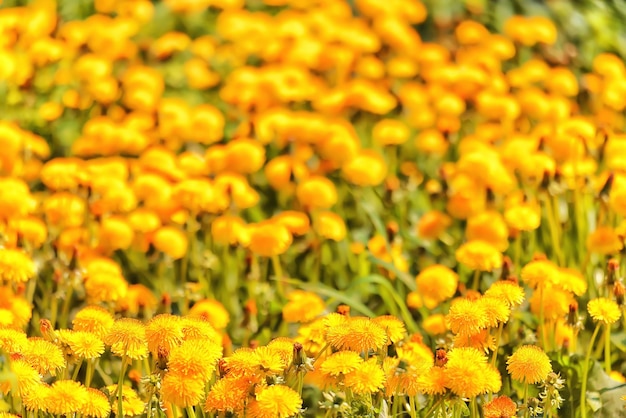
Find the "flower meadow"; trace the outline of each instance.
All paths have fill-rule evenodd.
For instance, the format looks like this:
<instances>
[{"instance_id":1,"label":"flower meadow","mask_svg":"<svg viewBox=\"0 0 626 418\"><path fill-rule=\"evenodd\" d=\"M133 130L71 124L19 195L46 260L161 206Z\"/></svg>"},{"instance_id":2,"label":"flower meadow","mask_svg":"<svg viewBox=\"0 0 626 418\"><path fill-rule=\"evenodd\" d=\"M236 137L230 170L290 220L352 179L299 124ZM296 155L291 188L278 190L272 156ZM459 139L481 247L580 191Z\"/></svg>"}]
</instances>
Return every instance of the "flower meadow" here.
<instances>
[{"instance_id":1,"label":"flower meadow","mask_svg":"<svg viewBox=\"0 0 626 418\"><path fill-rule=\"evenodd\" d=\"M487 1L353 0L4 0L0 14L0 418L141 416L150 418L425 417L617 417L626 415L625 245L626 235L626 65L607 35L577 39L563 22L568 2L551 2L552 13L503 1L492 10ZM592 29L603 29L601 15L582 15Z\"/></svg>"}]
</instances>

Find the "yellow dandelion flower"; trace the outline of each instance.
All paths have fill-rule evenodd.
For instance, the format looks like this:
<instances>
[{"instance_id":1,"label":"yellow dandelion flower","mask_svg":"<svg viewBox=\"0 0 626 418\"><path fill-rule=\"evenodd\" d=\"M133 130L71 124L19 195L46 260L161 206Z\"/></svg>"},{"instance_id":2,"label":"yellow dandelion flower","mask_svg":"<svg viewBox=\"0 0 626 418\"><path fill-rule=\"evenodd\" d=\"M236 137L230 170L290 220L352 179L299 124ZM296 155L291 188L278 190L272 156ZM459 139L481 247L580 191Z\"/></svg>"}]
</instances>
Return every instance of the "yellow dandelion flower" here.
<instances>
[{"instance_id":1,"label":"yellow dandelion flower","mask_svg":"<svg viewBox=\"0 0 626 418\"><path fill-rule=\"evenodd\" d=\"M503 300L495 297L484 296L476 300L476 303L484 307L487 318L487 327L497 327L499 323L506 323L509 319L511 312L509 305Z\"/></svg>"},{"instance_id":2,"label":"yellow dandelion flower","mask_svg":"<svg viewBox=\"0 0 626 418\"><path fill-rule=\"evenodd\" d=\"M587 241L587 250L591 252L604 255L615 254L621 251L623 247L623 243L614 228L601 226L599 227L588 236Z\"/></svg>"},{"instance_id":3,"label":"yellow dandelion flower","mask_svg":"<svg viewBox=\"0 0 626 418\"><path fill-rule=\"evenodd\" d=\"M88 303L111 302L116 302L125 297L128 290L128 284L124 278L119 274L111 274L107 272L100 272L93 274L89 274L85 279L84 285L87 296Z\"/></svg>"},{"instance_id":4,"label":"yellow dandelion flower","mask_svg":"<svg viewBox=\"0 0 626 418\"><path fill-rule=\"evenodd\" d=\"M21 394L22 401L25 408L29 411L34 411L47 412L48 398L51 388L47 383L39 382L31 386Z\"/></svg>"},{"instance_id":5,"label":"yellow dandelion flower","mask_svg":"<svg viewBox=\"0 0 626 418\"><path fill-rule=\"evenodd\" d=\"M535 289L542 285L553 284L558 281L559 271L557 266L549 260L541 259L532 261L524 266L521 271L521 277L523 282L527 283L530 287Z\"/></svg>"},{"instance_id":6,"label":"yellow dandelion flower","mask_svg":"<svg viewBox=\"0 0 626 418\"><path fill-rule=\"evenodd\" d=\"M490 333L488 329L483 329L476 334L471 335L467 335L459 334L454 337L453 342L455 347L473 347L478 349L486 353L489 351L494 351L496 347L496 343L495 338Z\"/></svg>"},{"instance_id":7,"label":"yellow dandelion flower","mask_svg":"<svg viewBox=\"0 0 626 418\"><path fill-rule=\"evenodd\" d=\"M258 418L286 418L294 415L302 408L302 400L299 394L287 386L281 385L273 385L260 389L256 394L255 399L250 404L248 409L250 416Z\"/></svg>"},{"instance_id":8,"label":"yellow dandelion flower","mask_svg":"<svg viewBox=\"0 0 626 418\"><path fill-rule=\"evenodd\" d=\"M554 320L561 318L567 314L569 310L569 306L574 302L574 298L571 293L553 285L546 284L545 286L534 292L530 300L530 311L536 315L540 315L543 301L543 310L544 318ZM542 291L544 295L542 299Z\"/></svg>"},{"instance_id":9,"label":"yellow dandelion flower","mask_svg":"<svg viewBox=\"0 0 626 418\"><path fill-rule=\"evenodd\" d=\"M517 416L517 404L507 396L503 395L498 397L487 403L483 407L484 418L511 418Z\"/></svg>"},{"instance_id":10,"label":"yellow dandelion flower","mask_svg":"<svg viewBox=\"0 0 626 418\"><path fill-rule=\"evenodd\" d=\"M417 378L416 383L419 391L428 395L438 395L446 393L446 380L444 367L437 366L433 366L425 373L420 374Z\"/></svg>"},{"instance_id":11,"label":"yellow dandelion flower","mask_svg":"<svg viewBox=\"0 0 626 418\"><path fill-rule=\"evenodd\" d=\"M427 308L432 309L444 301L452 297L456 292L458 284L458 274L445 266L437 264L428 267L423 270L417 275L416 280L417 287L419 294L423 297L423 302Z\"/></svg>"},{"instance_id":12,"label":"yellow dandelion flower","mask_svg":"<svg viewBox=\"0 0 626 418\"><path fill-rule=\"evenodd\" d=\"M434 355L431 349L423 343L419 334L414 334L411 341L405 343L400 346L396 347L397 353L397 357L414 367L427 369L434 364Z\"/></svg>"},{"instance_id":13,"label":"yellow dandelion flower","mask_svg":"<svg viewBox=\"0 0 626 418\"><path fill-rule=\"evenodd\" d=\"M366 317L351 317L343 324L329 327L327 331L327 340L333 348L344 349L360 352L379 349L385 345L387 341L387 333L383 327Z\"/></svg>"},{"instance_id":14,"label":"yellow dandelion flower","mask_svg":"<svg viewBox=\"0 0 626 418\"><path fill-rule=\"evenodd\" d=\"M175 347L181 344L184 336L182 330L180 317L168 314L162 314L154 317L149 321L145 329L146 339L149 351L156 357L162 348L168 353Z\"/></svg>"},{"instance_id":15,"label":"yellow dandelion flower","mask_svg":"<svg viewBox=\"0 0 626 418\"><path fill-rule=\"evenodd\" d=\"M189 312L190 316L200 317L206 319L212 326L218 330L222 330L225 329L229 322L230 318L228 312L219 301L209 299L205 299L197 302L192 306Z\"/></svg>"},{"instance_id":16,"label":"yellow dandelion flower","mask_svg":"<svg viewBox=\"0 0 626 418\"><path fill-rule=\"evenodd\" d=\"M287 295L288 303L283 308L283 318L288 322L310 322L322 313L326 308L324 301L317 295L311 292L297 290L291 292Z\"/></svg>"},{"instance_id":17,"label":"yellow dandelion flower","mask_svg":"<svg viewBox=\"0 0 626 418\"><path fill-rule=\"evenodd\" d=\"M104 342L111 347L111 352L118 356L126 356L132 359L136 360L145 358L148 354L148 349L146 341L146 334L145 325L141 322L137 320L129 318L117 319L104 339Z\"/></svg>"},{"instance_id":18,"label":"yellow dandelion flower","mask_svg":"<svg viewBox=\"0 0 626 418\"><path fill-rule=\"evenodd\" d=\"M80 310L76 315L72 322L74 330L90 332L102 338L107 334L115 322L113 317L110 312L103 308L95 305L91 305Z\"/></svg>"},{"instance_id":19,"label":"yellow dandelion flower","mask_svg":"<svg viewBox=\"0 0 626 418\"><path fill-rule=\"evenodd\" d=\"M461 245L456 251L455 255L458 262L465 265L473 270L486 271L492 271L502 266L503 260L502 254L496 247L489 243L478 240L474 240Z\"/></svg>"},{"instance_id":20,"label":"yellow dandelion flower","mask_svg":"<svg viewBox=\"0 0 626 418\"><path fill-rule=\"evenodd\" d=\"M88 417L99 418L106 418L110 416L111 408L108 397L102 392L96 389L92 388L87 388L88 395L87 400L82 410L82 414Z\"/></svg>"},{"instance_id":21,"label":"yellow dandelion flower","mask_svg":"<svg viewBox=\"0 0 626 418\"><path fill-rule=\"evenodd\" d=\"M325 318L320 318L310 323L301 325L298 330L298 334L295 338L296 341L302 344L305 352L312 356L316 356L325 344L326 325Z\"/></svg>"},{"instance_id":22,"label":"yellow dandelion flower","mask_svg":"<svg viewBox=\"0 0 626 418\"><path fill-rule=\"evenodd\" d=\"M454 300L450 307L448 315L446 317L446 321L451 331L456 334L469 335L475 335L482 329L487 327L489 320L484 304L477 303L477 301L465 298Z\"/></svg>"},{"instance_id":23,"label":"yellow dandelion flower","mask_svg":"<svg viewBox=\"0 0 626 418\"><path fill-rule=\"evenodd\" d=\"M213 327L209 321L199 317L186 316L181 319L181 327L184 340L204 340L213 342L217 344L221 345L223 339L221 334Z\"/></svg>"},{"instance_id":24,"label":"yellow dandelion flower","mask_svg":"<svg viewBox=\"0 0 626 418\"><path fill-rule=\"evenodd\" d=\"M17 249L8 249L4 248L0 250L0 280L4 282L15 283L22 283L27 281L35 275L35 266L31 258L22 251Z\"/></svg>"},{"instance_id":25,"label":"yellow dandelion flower","mask_svg":"<svg viewBox=\"0 0 626 418\"><path fill-rule=\"evenodd\" d=\"M0 412L0 418L22 418L21 416L14 414L6 412Z\"/></svg>"},{"instance_id":26,"label":"yellow dandelion flower","mask_svg":"<svg viewBox=\"0 0 626 418\"><path fill-rule=\"evenodd\" d=\"M10 328L0 328L0 350L2 350L9 354L21 353L24 349L24 347L28 344L28 340L26 335L23 331Z\"/></svg>"},{"instance_id":27,"label":"yellow dandelion flower","mask_svg":"<svg viewBox=\"0 0 626 418\"><path fill-rule=\"evenodd\" d=\"M79 382L71 380L60 380L53 383L47 398L47 409L49 413L61 415L70 415L81 412L83 408L88 401L89 395L87 389Z\"/></svg>"},{"instance_id":28,"label":"yellow dandelion flower","mask_svg":"<svg viewBox=\"0 0 626 418\"><path fill-rule=\"evenodd\" d=\"M217 381L211 388L207 396L205 407L206 412L229 412L237 415L242 412L245 407L250 387L250 383L248 379L234 376L228 376Z\"/></svg>"},{"instance_id":29,"label":"yellow dandelion flower","mask_svg":"<svg viewBox=\"0 0 626 418\"><path fill-rule=\"evenodd\" d=\"M182 408L197 405L201 400L204 393L205 385L205 381L198 376L191 376L169 371L168 370L161 383L161 393L163 401L170 402L175 405Z\"/></svg>"},{"instance_id":30,"label":"yellow dandelion flower","mask_svg":"<svg viewBox=\"0 0 626 418\"><path fill-rule=\"evenodd\" d=\"M519 348L507 361L507 370L513 379L520 381L524 383L534 384L544 380L552 370L552 366L549 358L539 346L527 345Z\"/></svg>"},{"instance_id":31,"label":"yellow dandelion flower","mask_svg":"<svg viewBox=\"0 0 626 418\"><path fill-rule=\"evenodd\" d=\"M33 387L41 382L41 377L37 370L24 360L20 359L11 361L10 368L12 374L9 379L0 382L0 388L5 395L12 389L13 377L17 383L17 391L16 395L20 395L23 393L27 393L31 387Z\"/></svg>"},{"instance_id":32,"label":"yellow dandelion flower","mask_svg":"<svg viewBox=\"0 0 626 418\"><path fill-rule=\"evenodd\" d=\"M274 339L267 344L267 347L276 352L280 355L283 361L286 365L290 365L293 361L294 355L294 340L286 337L279 337Z\"/></svg>"},{"instance_id":33,"label":"yellow dandelion flower","mask_svg":"<svg viewBox=\"0 0 626 418\"><path fill-rule=\"evenodd\" d=\"M364 361L360 355L352 351L341 351L332 354L325 359L323 361L320 366L320 370L322 374L336 377L340 375L349 373L357 369L360 364Z\"/></svg>"},{"instance_id":34,"label":"yellow dandelion flower","mask_svg":"<svg viewBox=\"0 0 626 418\"><path fill-rule=\"evenodd\" d=\"M358 395L363 394L375 393L384 386L385 378L385 373L377 362L377 358L372 358L358 365L356 369L345 375L344 384L352 390L352 392Z\"/></svg>"},{"instance_id":35,"label":"yellow dandelion flower","mask_svg":"<svg viewBox=\"0 0 626 418\"><path fill-rule=\"evenodd\" d=\"M267 346L256 347L254 351L254 364L261 372L269 374L281 374L288 365L284 361L280 353Z\"/></svg>"},{"instance_id":36,"label":"yellow dandelion flower","mask_svg":"<svg viewBox=\"0 0 626 418\"><path fill-rule=\"evenodd\" d=\"M59 334L62 341L68 345L73 353L80 358L89 359L97 358L101 356L105 349L104 343L101 338L94 334L86 331L60 330L65 332Z\"/></svg>"},{"instance_id":37,"label":"yellow dandelion flower","mask_svg":"<svg viewBox=\"0 0 626 418\"><path fill-rule=\"evenodd\" d=\"M134 416L142 414L145 411L146 407L145 403L141 400L136 392L131 387L124 385L122 388L122 404L125 417L126 416ZM118 400L117 393L118 395L117 384L106 386L107 391L111 394L114 394L112 401L113 405L117 404Z\"/></svg>"},{"instance_id":38,"label":"yellow dandelion flower","mask_svg":"<svg viewBox=\"0 0 626 418\"><path fill-rule=\"evenodd\" d=\"M425 331L429 334L434 336L444 334L447 332L448 328L446 323L446 319L445 315L441 314L433 314L425 318L423 322L423 327Z\"/></svg>"},{"instance_id":39,"label":"yellow dandelion flower","mask_svg":"<svg viewBox=\"0 0 626 418\"><path fill-rule=\"evenodd\" d=\"M589 301L587 308L590 315L594 321L598 321L608 325L615 323L621 316L621 309L615 301L607 298L596 298Z\"/></svg>"},{"instance_id":40,"label":"yellow dandelion flower","mask_svg":"<svg viewBox=\"0 0 626 418\"><path fill-rule=\"evenodd\" d=\"M583 295L587 290L587 281L580 272L574 269L563 268L559 269L560 275L557 282L559 287L567 291L571 292L577 296Z\"/></svg>"},{"instance_id":41,"label":"yellow dandelion flower","mask_svg":"<svg viewBox=\"0 0 626 418\"><path fill-rule=\"evenodd\" d=\"M172 349L168 361L168 369L172 372L182 375L191 376L198 376L201 380L208 381L215 369L216 363L222 355L222 347L214 342L199 340L187 340L179 346Z\"/></svg>"},{"instance_id":42,"label":"yellow dandelion flower","mask_svg":"<svg viewBox=\"0 0 626 418\"><path fill-rule=\"evenodd\" d=\"M485 371L490 365L487 364L487 358L482 352L475 348L469 347L459 347L451 350L448 354L448 360L444 367L445 371L446 387L458 396L472 398L484 392L485 388L482 382Z\"/></svg>"},{"instance_id":43,"label":"yellow dandelion flower","mask_svg":"<svg viewBox=\"0 0 626 418\"><path fill-rule=\"evenodd\" d=\"M500 280L493 283L485 293L485 297L492 297L500 299L506 302L511 307L519 306L524 301L525 297L524 289L512 281L508 280Z\"/></svg>"},{"instance_id":44,"label":"yellow dandelion flower","mask_svg":"<svg viewBox=\"0 0 626 418\"><path fill-rule=\"evenodd\" d=\"M397 343L405 338L406 334L406 329L404 323L396 317L391 315L386 315L371 319L373 322L378 324L386 331L387 335L387 344Z\"/></svg>"},{"instance_id":45,"label":"yellow dandelion flower","mask_svg":"<svg viewBox=\"0 0 626 418\"><path fill-rule=\"evenodd\" d=\"M53 376L57 374L55 373L66 366L63 353L58 346L42 338L37 338L33 337L28 339L28 343L22 353L25 360L41 374L49 373Z\"/></svg>"}]
</instances>

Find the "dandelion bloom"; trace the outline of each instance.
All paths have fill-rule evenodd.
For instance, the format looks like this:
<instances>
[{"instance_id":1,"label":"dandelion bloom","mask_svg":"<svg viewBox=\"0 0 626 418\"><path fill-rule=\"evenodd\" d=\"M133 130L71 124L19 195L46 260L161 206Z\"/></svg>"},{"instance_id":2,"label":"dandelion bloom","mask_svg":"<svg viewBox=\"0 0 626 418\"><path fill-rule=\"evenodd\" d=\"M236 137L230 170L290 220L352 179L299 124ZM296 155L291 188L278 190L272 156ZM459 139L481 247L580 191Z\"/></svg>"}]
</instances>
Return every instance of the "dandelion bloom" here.
<instances>
[{"instance_id":1,"label":"dandelion bloom","mask_svg":"<svg viewBox=\"0 0 626 418\"><path fill-rule=\"evenodd\" d=\"M544 286L549 283L553 284L557 282L559 275L559 271L557 266L549 260L539 259L530 262L523 267L521 271L521 279L531 287L535 289L540 286Z\"/></svg>"},{"instance_id":2,"label":"dandelion bloom","mask_svg":"<svg viewBox=\"0 0 626 418\"><path fill-rule=\"evenodd\" d=\"M443 233L452 223L451 217L441 211L431 210L423 215L419 220L417 226L417 234L420 238L432 240L436 239L443 234Z\"/></svg>"},{"instance_id":3,"label":"dandelion bloom","mask_svg":"<svg viewBox=\"0 0 626 418\"><path fill-rule=\"evenodd\" d=\"M35 386L41 382L41 377L35 368L23 360L12 360L10 364L10 369L14 376L17 383L17 391L16 395L20 395L29 391L31 387ZM12 389L12 380L2 380L0 383L0 388L5 395Z\"/></svg>"},{"instance_id":4,"label":"dandelion bloom","mask_svg":"<svg viewBox=\"0 0 626 418\"><path fill-rule=\"evenodd\" d=\"M484 418L509 418L517 416L517 406L515 402L511 400L508 396L503 395L496 398L490 402L486 403L483 407Z\"/></svg>"},{"instance_id":5,"label":"dandelion bloom","mask_svg":"<svg viewBox=\"0 0 626 418\"><path fill-rule=\"evenodd\" d=\"M204 393L205 385L205 381L197 376L190 376L168 370L161 383L161 394L164 402L170 402L179 407L184 408L196 405L200 402Z\"/></svg>"},{"instance_id":6,"label":"dandelion bloom","mask_svg":"<svg viewBox=\"0 0 626 418\"><path fill-rule=\"evenodd\" d=\"M42 338L33 337L28 339L28 343L22 353L24 359L42 375L49 373L53 376L57 374L55 373L66 366L65 359L61 350L58 346Z\"/></svg>"},{"instance_id":7,"label":"dandelion bloom","mask_svg":"<svg viewBox=\"0 0 626 418\"><path fill-rule=\"evenodd\" d=\"M153 244L156 249L163 252L173 259L180 259L184 257L187 252L188 242L186 235L180 229L170 226L165 226L158 229L155 233L153 239Z\"/></svg>"},{"instance_id":8,"label":"dandelion bloom","mask_svg":"<svg viewBox=\"0 0 626 418\"><path fill-rule=\"evenodd\" d=\"M313 227L317 234L324 238L338 242L343 240L346 235L346 227L344 219L334 212L326 211L318 212L315 218Z\"/></svg>"},{"instance_id":9,"label":"dandelion bloom","mask_svg":"<svg viewBox=\"0 0 626 418\"><path fill-rule=\"evenodd\" d=\"M446 380L444 367L436 366L431 366L428 371L419 375L416 382L419 391L428 395L440 395L446 393Z\"/></svg>"},{"instance_id":10,"label":"dandelion bloom","mask_svg":"<svg viewBox=\"0 0 626 418\"><path fill-rule=\"evenodd\" d=\"M91 305L80 310L76 315L72 322L74 330L90 332L102 338L107 334L115 322L113 316L105 309L99 306Z\"/></svg>"},{"instance_id":11,"label":"dandelion bloom","mask_svg":"<svg viewBox=\"0 0 626 418\"><path fill-rule=\"evenodd\" d=\"M507 370L513 379L520 381L524 383L534 384L544 380L552 370L552 366L549 358L539 346L527 345L519 348L507 361Z\"/></svg>"},{"instance_id":12,"label":"dandelion bloom","mask_svg":"<svg viewBox=\"0 0 626 418\"><path fill-rule=\"evenodd\" d=\"M422 325L424 330L429 334L435 336L433 335L438 335L445 334L448 329L445 316L442 314L432 314L425 318Z\"/></svg>"},{"instance_id":13,"label":"dandelion bloom","mask_svg":"<svg viewBox=\"0 0 626 418\"><path fill-rule=\"evenodd\" d=\"M9 354L20 353L22 352L28 343L27 335L22 331L11 328L0 328L0 349L3 350Z\"/></svg>"},{"instance_id":14,"label":"dandelion bloom","mask_svg":"<svg viewBox=\"0 0 626 418\"><path fill-rule=\"evenodd\" d=\"M378 364L376 358L372 358L358 365L355 370L345 375L344 384L352 390L356 394L367 394L376 392L384 386L385 378L385 374L381 367Z\"/></svg>"},{"instance_id":15,"label":"dandelion bloom","mask_svg":"<svg viewBox=\"0 0 626 418\"><path fill-rule=\"evenodd\" d=\"M448 353L448 360L444 367L445 369L446 386L455 394L462 397L474 397L482 393L491 392L497 392L500 388L501 382L499 374L496 369L487 363L487 358L482 352L475 348L471 347L459 347L452 350Z\"/></svg>"},{"instance_id":16,"label":"dandelion bloom","mask_svg":"<svg viewBox=\"0 0 626 418\"><path fill-rule=\"evenodd\" d=\"M61 340L68 345L73 354L80 358L89 359L93 359L101 356L105 349L104 343L98 335L86 331L64 330L59 330L58 333Z\"/></svg>"},{"instance_id":17,"label":"dandelion bloom","mask_svg":"<svg viewBox=\"0 0 626 418\"><path fill-rule=\"evenodd\" d=\"M82 412L83 408L88 401L89 395L87 389L79 382L71 380L60 380L53 383L47 398L47 408L49 413L61 415L71 415L75 413Z\"/></svg>"},{"instance_id":18,"label":"dandelion bloom","mask_svg":"<svg viewBox=\"0 0 626 418\"><path fill-rule=\"evenodd\" d=\"M587 239L587 250L591 252L604 255L616 254L623 249L623 243L614 228L608 227L599 227L589 235Z\"/></svg>"},{"instance_id":19,"label":"dandelion bloom","mask_svg":"<svg viewBox=\"0 0 626 418\"><path fill-rule=\"evenodd\" d=\"M357 368L364 360L359 354L352 351L340 351L330 355L325 359L324 359L319 368L322 374L336 377L340 375L349 373L357 369Z\"/></svg>"},{"instance_id":20,"label":"dandelion bloom","mask_svg":"<svg viewBox=\"0 0 626 418\"><path fill-rule=\"evenodd\" d=\"M607 298L596 298L589 301L587 308L590 315L594 321L598 321L608 325L615 323L621 316L621 309L615 301Z\"/></svg>"},{"instance_id":21,"label":"dandelion bloom","mask_svg":"<svg viewBox=\"0 0 626 418\"><path fill-rule=\"evenodd\" d=\"M454 301L450 307L446 320L449 327L453 333L467 336L476 334L482 329L487 327L489 320L485 305L470 299L462 298Z\"/></svg>"},{"instance_id":22,"label":"dandelion bloom","mask_svg":"<svg viewBox=\"0 0 626 418\"><path fill-rule=\"evenodd\" d=\"M385 329L368 318L362 317L350 317L344 322L329 327L327 331L327 341L334 347L340 349L346 349L360 352L379 349L387 343L387 337Z\"/></svg>"},{"instance_id":23,"label":"dandelion bloom","mask_svg":"<svg viewBox=\"0 0 626 418\"><path fill-rule=\"evenodd\" d=\"M21 395L24 407L29 411L47 412L48 404L48 399L51 389L50 385L42 382L39 382L29 387ZM108 405L108 399L107 402Z\"/></svg>"},{"instance_id":24,"label":"dandelion bloom","mask_svg":"<svg viewBox=\"0 0 626 418\"><path fill-rule=\"evenodd\" d=\"M104 342L111 347L111 352L118 356L125 356L135 360L145 358L148 354L148 349L146 341L146 332L145 325L141 322L137 320L129 318L121 318L115 322L104 339Z\"/></svg>"},{"instance_id":25,"label":"dandelion bloom","mask_svg":"<svg viewBox=\"0 0 626 418\"><path fill-rule=\"evenodd\" d=\"M483 296L476 301L479 305L483 305L487 318L487 327L497 327L499 323L506 323L508 320L511 313L509 305L503 300L498 298L487 296Z\"/></svg>"},{"instance_id":26,"label":"dandelion bloom","mask_svg":"<svg viewBox=\"0 0 626 418\"><path fill-rule=\"evenodd\" d=\"M462 245L457 249L455 254L458 262L465 265L471 269L482 271L492 271L502 266L503 260L502 253L495 247L491 244L483 241L471 241Z\"/></svg>"},{"instance_id":27,"label":"dandelion bloom","mask_svg":"<svg viewBox=\"0 0 626 418\"><path fill-rule=\"evenodd\" d=\"M179 346L172 348L168 361L168 369L179 374L193 377L197 376L202 380L207 381L211 376L218 360L222 355L222 347L218 343L204 340L187 340Z\"/></svg>"},{"instance_id":28,"label":"dandelion bloom","mask_svg":"<svg viewBox=\"0 0 626 418\"><path fill-rule=\"evenodd\" d=\"M396 317L391 315L384 315L372 319L372 321L376 323L385 329L387 334L387 344L397 343L403 339L406 335L406 329L404 323Z\"/></svg>"},{"instance_id":29,"label":"dandelion bloom","mask_svg":"<svg viewBox=\"0 0 626 418\"><path fill-rule=\"evenodd\" d=\"M125 417L126 416L134 416L139 415L144 412L146 407L145 403L141 400L136 392L131 387L124 385L122 388L122 404ZM113 384L106 387L107 391L112 394L114 394L112 401L114 405L118 403L117 393L118 395L117 385Z\"/></svg>"},{"instance_id":30,"label":"dandelion bloom","mask_svg":"<svg viewBox=\"0 0 626 418\"><path fill-rule=\"evenodd\" d=\"M0 250L0 280L11 283L19 283L26 282L35 275L35 267L33 261L23 251L16 249L8 249L4 248Z\"/></svg>"},{"instance_id":31,"label":"dandelion bloom","mask_svg":"<svg viewBox=\"0 0 626 418\"><path fill-rule=\"evenodd\" d=\"M146 339L148 348L153 355L157 356L161 349L164 349L168 354L174 347L179 346L183 339L183 335L180 317L168 314L161 314L152 318L148 323L145 329Z\"/></svg>"},{"instance_id":32,"label":"dandelion bloom","mask_svg":"<svg viewBox=\"0 0 626 418\"><path fill-rule=\"evenodd\" d=\"M259 389L255 396L255 400L249 406L249 411L250 415L259 418L286 418L294 415L302 408L302 400L299 394L287 386L281 385L274 385Z\"/></svg>"},{"instance_id":33,"label":"dandelion bloom","mask_svg":"<svg viewBox=\"0 0 626 418\"><path fill-rule=\"evenodd\" d=\"M337 202L337 191L334 183L326 177L316 176L312 176L300 182L296 189L296 195L300 204L307 208L312 209L314 208L325 209L329 208Z\"/></svg>"},{"instance_id":34,"label":"dandelion bloom","mask_svg":"<svg viewBox=\"0 0 626 418\"><path fill-rule=\"evenodd\" d=\"M92 388L87 388L88 396L87 401L84 405L81 412L87 417L100 418L104 418L109 417L111 410L111 406L107 397L104 393L96 389Z\"/></svg>"},{"instance_id":35,"label":"dandelion bloom","mask_svg":"<svg viewBox=\"0 0 626 418\"><path fill-rule=\"evenodd\" d=\"M484 295L488 297L492 297L503 300L511 307L519 306L523 301L525 297L524 289L512 281L506 280L500 280L493 283Z\"/></svg>"},{"instance_id":36,"label":"dandelion bloom","mask_svg":"<svg viewBox=\"0 0 626 418\"><path fill-rule=\"evenodd\" d=\"M205 319L216 329L221 330L225 329L229 322L230 318L228 311L224 308L223 304L216 300L212 299L204 299L195 303L191 308L189 312L190 317L196 317Z\"/></svg>"},{"instance_id":37,"label":"dandelion bloom","mask_svg":"<svg viewBox=\"0 0 626 418\"><path fill-rule=\"evenodd\" d=\"M270 257L282 254L287 251L291 244L293 239L291 234L287 228L281 223L273 221L265 221L252 226L249 246L252 252L260 256L266 257Z\"/></svg>"},{"instance_id":38,"label":"dandelion bloom","mask_svg":"<svg viewBox=\"0 0 626 418\"><path fill-rule=\"evenodd\" d=\"M416 280L417 288L423 299L424 304L430 309L434 308L442 302L452 297L456 292L458 284L458 275L453 271L447 267L439 264L435 264L425 268L417 275Z\"/></svg>"},{"instance_id":39,"label":"dandelion bloom","mask_svg":"<svg viewBox=\"0 0 626 418\"><path fill-rule=\"evenodd\" d=\"M322 313L326 308L324 301L319 296L312 292L308 292L299 290L296 290L289 293L287 297L289 301L283 308L283 318L288 322L310 322Z\"/></svg>"},{"instance_id":40,"label":"dandelion bloom","mask_svg":"<svg viewBox=\"0 0 626 418\"><path fill-rule=\"evenodd\" d=\"M236 414L242 412L245 406L245 402L249 392L250 384L249 379L238 376L228 376L219 380L213 385L208 393L204 409L208 412L228 412Z\"/></svg>"}]
</instances>

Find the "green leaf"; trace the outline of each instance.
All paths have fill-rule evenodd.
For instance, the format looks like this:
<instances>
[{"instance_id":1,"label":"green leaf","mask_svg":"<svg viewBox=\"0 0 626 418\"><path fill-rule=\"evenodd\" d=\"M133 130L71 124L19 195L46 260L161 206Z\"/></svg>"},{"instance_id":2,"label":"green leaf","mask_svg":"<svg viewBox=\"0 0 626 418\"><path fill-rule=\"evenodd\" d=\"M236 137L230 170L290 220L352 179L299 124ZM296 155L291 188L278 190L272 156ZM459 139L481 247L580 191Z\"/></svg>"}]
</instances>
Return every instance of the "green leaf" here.
<instances>
[{"instance_id":1,"label":"green leaf","mask_svg":"<svg viewBox=\"0 0 626 418\"><path fill-rule=\"evenodd\" d=\"M416 284L414 279L412 276L405 272L400 271L394 264L380 259L376 257L368 251L368 259L370 262L394 273L396 277L400 280L412 291L416 291Z\"/></svg>"}]
</instances>

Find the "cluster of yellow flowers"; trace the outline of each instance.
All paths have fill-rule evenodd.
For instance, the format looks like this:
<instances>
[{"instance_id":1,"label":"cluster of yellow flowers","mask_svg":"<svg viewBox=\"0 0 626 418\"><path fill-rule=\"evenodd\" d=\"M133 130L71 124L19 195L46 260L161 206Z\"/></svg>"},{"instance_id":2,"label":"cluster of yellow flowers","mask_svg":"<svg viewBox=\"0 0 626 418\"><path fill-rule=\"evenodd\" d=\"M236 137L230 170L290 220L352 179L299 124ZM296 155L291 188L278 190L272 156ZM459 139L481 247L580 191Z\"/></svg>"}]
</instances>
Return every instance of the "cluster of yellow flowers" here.
<instances>
[{"instance_id":1,"label":"cluster of yellow flowers","mask_svg":"<svg viewBox=\"0 0 626 418\"><path fill-rule=\"evenodd\" d=\"M546 17L510 16L501 35L469 18L451 26L436 20L436 34L428 35L428 9L418 0L100 0L74 2L89 15L73 21L64 17L71 1L35 0L25 6L0 8L0 391L0 416L155 416L287 418L292 416L373 417L393 416L460 417L558 416L560 407L586 418L591 409L610 415L611 401L590 398L623 393L625 361L623 258L626 235L626 136L623 132L626 103L626 65L615 54L600 54L589 70L574 68L559 48L562 43L556 26ZM590 387L590 374L605 373L614 386Z\"/></svg>"}]
</instances>

